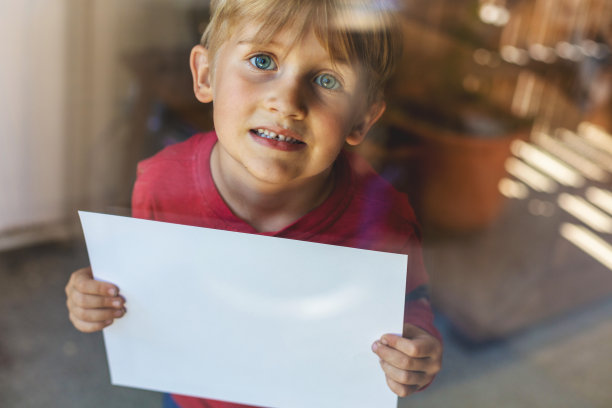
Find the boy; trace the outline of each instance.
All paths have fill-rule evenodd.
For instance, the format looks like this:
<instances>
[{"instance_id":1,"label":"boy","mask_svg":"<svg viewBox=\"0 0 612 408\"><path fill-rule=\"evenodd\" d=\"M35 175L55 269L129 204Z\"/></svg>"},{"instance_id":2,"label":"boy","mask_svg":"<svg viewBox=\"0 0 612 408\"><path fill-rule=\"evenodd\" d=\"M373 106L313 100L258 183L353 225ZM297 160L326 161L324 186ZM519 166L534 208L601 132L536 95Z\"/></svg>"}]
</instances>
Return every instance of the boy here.
<instances>
[{"instance_id":1,"label":"boy","mask_svg":"<svg viewBox=\"0 0 612 408\"><path fill-rule=\"evenodd\" d=\"M211 3L211 20L200 45L193 47L190 60L195 97L203 103L213 102L214 132L196 135L184 142L170 147L139 165L132 203L134 217L390 252L409 254L404 336L385 334L371 346L377 355L390 389L400 396L405 396L428 385L440 368L441 346L425 291L427 281L414 216L406 198L381 179L363 160L342 150L344 143L358 145L385 110L381 89L392 71L400 44L397 27L387 1L314 0L309 2L281 0L218 0ZM93 280L90 267L74 272L66 288L70 318L77 329L86 332L101 330L125 314L125 302L115 285ZM239 407L234 404L173 395L174 401L181 407Z\"/></svg>"}]
</instances>

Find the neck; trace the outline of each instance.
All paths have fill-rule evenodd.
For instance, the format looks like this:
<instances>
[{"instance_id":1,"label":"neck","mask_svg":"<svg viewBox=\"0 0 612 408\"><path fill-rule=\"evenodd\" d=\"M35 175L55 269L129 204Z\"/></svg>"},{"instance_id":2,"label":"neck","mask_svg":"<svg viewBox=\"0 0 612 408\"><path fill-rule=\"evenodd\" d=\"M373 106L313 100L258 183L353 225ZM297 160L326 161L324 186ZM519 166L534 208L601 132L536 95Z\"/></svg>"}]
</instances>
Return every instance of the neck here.
<instances>
[{"instance_id":1,"label":"neck","mask_svg":"<svg viewBox=\"0 0 612 408\"><path fill-rule=\"evenodd\" d=\"M221 196L234 214L248 223L259 232L271 232L280 230L296 221L310 211L323 203L333 190L334 185L333 168L314 178L303 180L298 180L288 185L279 186L255 179L247 172L243 172L245 177L232 177L230 172L221 171L222 165L219 154L218 144L213 149L211 156L211 169L213 180Z\"/></svg>"}]
</instances>

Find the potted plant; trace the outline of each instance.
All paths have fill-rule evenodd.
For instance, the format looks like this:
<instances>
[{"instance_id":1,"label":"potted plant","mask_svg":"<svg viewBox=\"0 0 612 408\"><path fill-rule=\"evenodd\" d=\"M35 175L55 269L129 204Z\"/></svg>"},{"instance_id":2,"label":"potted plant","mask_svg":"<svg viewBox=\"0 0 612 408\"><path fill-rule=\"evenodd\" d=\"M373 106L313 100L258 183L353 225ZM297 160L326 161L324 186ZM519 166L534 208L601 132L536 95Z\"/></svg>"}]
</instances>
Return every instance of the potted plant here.
<instances>
[{"instance_id":1,"label":"potted plant","mask_svg":"<svg viewBox=\"0 0 612 408\"><path fill-rule=\"evenodd\" d=\"M504 62L493 48L498 47L499 34L494 35L498 28L488 28L478 19L477 10L466 6L466 2L446 3L443 13L456 18L446 18L453 23L444 24L445 16L437 16L440 26L432 25L432 5L408 10L403 24L405 47L403 58L387 90L388 109L383 119L384 132L379 131L362 150L383 175L387 175L398 188L409 192L424 226L451 231L470 231L485 227L496 218L503 204L503 197L498 189L498 183L505 175L505 162L510 154L510 144L517 138L526 138L531 128L533 113L528 110L519 111L512 106L523 71L522 67ZM461 11L464 25L459 24L457 15Z\"/></svg>"}]
</instances>

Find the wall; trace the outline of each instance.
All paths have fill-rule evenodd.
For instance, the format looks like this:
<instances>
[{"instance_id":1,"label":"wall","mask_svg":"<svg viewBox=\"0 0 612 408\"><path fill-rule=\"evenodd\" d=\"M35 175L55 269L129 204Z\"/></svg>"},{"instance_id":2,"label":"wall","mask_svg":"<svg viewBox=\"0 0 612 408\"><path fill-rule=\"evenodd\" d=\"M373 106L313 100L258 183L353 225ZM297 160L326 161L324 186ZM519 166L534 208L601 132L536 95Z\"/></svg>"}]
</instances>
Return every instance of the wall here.
<instances>
[{"instance_id":1,"label":"wall","mask_svg":"<svg viewBox=\"0 0 612 408\"><path fill-rule=\"evenodd\" d=\"M0 250L78 232L77 209L106 211L117 202L118 186L125 176L121 169L130 135L129 109L139 94L136 82L121 60L127 54L150 48L170 48L192 44L194 36L190 12L195 5L202 7L207 2L195 0L54 0L1 0L0 5L0 31L4 52L0 66L0 221Z\"/></svg>"},{"instance_id":2,"label":"wall","mask_svg":"<svg viewBox=\"0 0 612 408\"><path fill-rule=\"evenodd\" d=\"M0 4L0 36L3 40L3 53L0 66L0 173L0 230L6 236L26 227L31 229L41 225L56 225L65 218L65 185L63 164L66 160L64 147L66 91L65 67L67 63L65 38L66 30L66 6L63 2L4 0Z\"/></svg>"}]
</instances>

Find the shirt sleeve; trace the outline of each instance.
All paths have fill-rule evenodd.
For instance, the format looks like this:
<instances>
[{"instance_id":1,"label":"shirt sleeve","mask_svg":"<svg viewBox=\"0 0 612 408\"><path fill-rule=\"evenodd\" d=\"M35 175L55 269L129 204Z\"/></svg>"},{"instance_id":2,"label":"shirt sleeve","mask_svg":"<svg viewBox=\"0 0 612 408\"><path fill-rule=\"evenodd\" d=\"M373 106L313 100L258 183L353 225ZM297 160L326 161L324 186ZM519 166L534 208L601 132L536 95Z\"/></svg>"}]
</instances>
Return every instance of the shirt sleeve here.
<instances>
[{"instance_id":1,"label":"shirt sleeve","mask_svg":"<svg viewBox=\"0 0 612 408\"><path fill-rule=\"evenodd\" d=\"M146 172L147 165L146 161L139 163L137 169L137 176L132 193L132 217L143 219L154 219L154 200L149 185Z\"/></svg>"},{"instance_id":2,"label":"shirt sleeve","mask_svg":"<svg viewBox=\"0 0 612 408\"><path fill-rule=\"evenodd\" d=\"M408 261L406 285L406 294L404 314L404 323L410 323L428 332L442 342L442 338L439 332L435 327L433 322L434 316L430 301L429 280L424 263L422 250L421 239L417 227L412 223L411 231L405 253L408 253Z\"/></svg>"}]
</instances>

